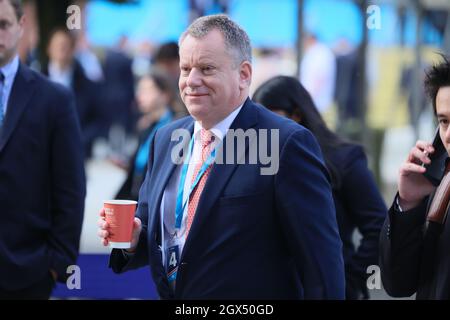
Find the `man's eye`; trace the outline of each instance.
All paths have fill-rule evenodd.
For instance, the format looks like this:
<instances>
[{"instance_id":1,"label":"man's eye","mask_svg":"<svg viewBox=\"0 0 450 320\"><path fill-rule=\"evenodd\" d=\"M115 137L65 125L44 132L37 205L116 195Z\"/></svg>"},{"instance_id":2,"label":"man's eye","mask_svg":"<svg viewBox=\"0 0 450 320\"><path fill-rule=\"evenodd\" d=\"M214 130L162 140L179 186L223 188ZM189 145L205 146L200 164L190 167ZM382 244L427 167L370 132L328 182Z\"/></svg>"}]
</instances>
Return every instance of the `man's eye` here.
<instances>
[{"instance_id":1,"label":"man's eye","mask_svg":"<svg viewBox=\"0 0 450 320\"><path fill-rule=\"evenodd\" d=\"M0 29L4 29L4 30L9 28L11 24L7 21L4 20L0 21Z\"/></svg>"},{"instance_id":2,"label":"man's eye","mask_svg":"<svg viewBox=\"0 0 450 320\"><path fill-rule=\"evenodd\" d=\"M214 67L212 66L206 66L202 68L202 71L206 73L208 73L214 70Z\"/></svg>"},{"instance_id":3,"label":"man's eye","mask_svg":"<svg viewBox=\"0 0 450 320\"><path fill-rule=\"evenodd\" d=\"M448 124L448 120L446 119L440 119L439 122L440 124L444 125Z\"/></svg>"}]
</instances>

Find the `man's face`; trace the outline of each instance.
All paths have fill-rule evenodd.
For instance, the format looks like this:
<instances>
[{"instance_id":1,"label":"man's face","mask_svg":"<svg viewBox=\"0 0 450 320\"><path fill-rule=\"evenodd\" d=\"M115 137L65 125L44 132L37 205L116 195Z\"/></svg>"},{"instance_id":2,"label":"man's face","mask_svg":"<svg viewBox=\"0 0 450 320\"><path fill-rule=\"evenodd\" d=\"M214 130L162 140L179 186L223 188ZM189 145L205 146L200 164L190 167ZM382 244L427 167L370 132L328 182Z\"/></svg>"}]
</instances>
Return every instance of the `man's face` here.
<instances>
[{"instance_id":1,"label":"man's face","mask_svg":"<svg viewBox=\"0 0 450 320\"><path fill-rule=\"evenodd\" d=\"M222 34L217 30L211 30L207 35L199 39L187 35L180 46L180 66L181 72L179 80L179 86L181 97L189 112L195 119L201 123L204 128L208 129L222 120L241 104L248 94L248 88L250 84L251 76L251 66L249 62L244 62L237 66L235 61L226 47Z\"/></svg>"},{"instance_id":2,"label":"man's face","mask_svg":"<svg viewBox=\"0 0 450 320\"><path fill-rule=\"evenodd\" d=\"M48 53L50 61L62 67L66 67L72 62L74 51L73 45L68 35L61 31L57 31L52 37L50 41L48 49Z\"/></svg>"},{"instance_id":3,"label":"man's face","mask_svg":"<svg viewBox=\"0 0 450 320\"><path fill-rule=\"evenodd\" d=\"M16 14L13 7L8 0L0 0L0 67L6 64L16 55L17 51L18 44L23 32L23 17L18 21Z\"/></svg>"},{"instance_id":4,"label":"man's face","mask_svg":"<svg viewBox=\"0 0 450 320\"><path fill-rule=\"evenodd\" d=\"M438 91L436 98L436 111L439 124L440 137L447 152L450 156L450 124L449 126L450 120L450 85L445 87L441 87Z\"/></svg>"}]
</instances>

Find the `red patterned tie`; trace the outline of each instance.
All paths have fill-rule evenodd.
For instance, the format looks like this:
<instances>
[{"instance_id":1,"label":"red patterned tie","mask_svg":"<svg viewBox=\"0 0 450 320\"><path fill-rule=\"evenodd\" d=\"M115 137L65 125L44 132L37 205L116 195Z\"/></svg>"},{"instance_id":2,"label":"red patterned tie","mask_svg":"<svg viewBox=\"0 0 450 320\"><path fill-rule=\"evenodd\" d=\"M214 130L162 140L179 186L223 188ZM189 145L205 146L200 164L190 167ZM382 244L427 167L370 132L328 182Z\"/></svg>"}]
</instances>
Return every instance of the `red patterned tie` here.
<instances>
[{"instance_id":1,"label":"red patterned tie","mask_svg":"<svg viewBox=\"0 0 450 320\"><path fill-rule=\"evenodd\" d=\"M186 231L186 238L190 230L198 204L201 194L203 190L212 167L212 164L208 166L208 167L197 184L190 196L188 206L188 211ZM211 152L212 142L214 137L211 131L203 129L202 128L200 132L201 150L201 160L196 164L192 178L191 183L192 184L197 176L202 166L207 159Z\"/></svg>"}]
</instances>

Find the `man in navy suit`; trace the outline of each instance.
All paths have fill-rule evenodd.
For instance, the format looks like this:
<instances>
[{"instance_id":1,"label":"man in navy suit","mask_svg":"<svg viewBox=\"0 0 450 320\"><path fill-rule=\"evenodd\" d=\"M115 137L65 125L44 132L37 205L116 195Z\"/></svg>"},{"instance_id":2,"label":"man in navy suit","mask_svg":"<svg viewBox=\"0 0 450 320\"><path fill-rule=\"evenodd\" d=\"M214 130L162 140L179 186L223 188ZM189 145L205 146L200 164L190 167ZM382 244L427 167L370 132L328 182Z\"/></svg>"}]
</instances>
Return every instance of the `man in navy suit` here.
<instances>
[{"instance_id":1,"label":"man in navy suit","mask_svg":"<svg viewBox=\"0 0 450 320\"><path fill-rule=\"evenodd\" d=\"M344 299L344 272L341 241L339 237L330 185L318 144L309 131L292 121L280 117L251 101L248 94L252 71L250 41L245 31L223 14L198 18L180 38L180 93L191 116L181 119L158 130L151 145L146 178L141 188L130 250L113 249L109 264L116 273L150 264L160 298L168 299ZM104 220L104 210L100 210L99 233L104 245L108 244L109 226ZM251 160L256 145L260 150L270 150L273 162L267 167L268 162L260 158L256 161ZM238 131L249 135L235 145ZM181 154L185 162L178 161ZM194 138L185 138L186 133Z\"/></svg>"},{"instance_id":2,"label":"man in navy suit","mask_svg":"<svg viewBox=\"0 0 450 320\"><path fill-rule=\"evenodd\" d=\"M85 182L80 131L73 96L64 88L51 82L19 62L17 47L23 28L23 20L21 4L19 0L0 0L0 259L0 299L48 299L56 280L63 281L67 278L67 267L75 263L78 250L83 214L85 191Z\"/></svg>"},{"instance_id":3,"label":"man in navy suit","mask_svg":"<svg viewBox=\"0 0 450 320\"><path fill-rule=\"evenodd\" d=\"M99 95L102 87L99 83L92 81L87 77L84 69L75 56L76 38L68 29L58 28L51 33L49 40L48 52L49 60L48 65L44 66L41 71L52 81L59 83L73 91L75 95L75 103L79 118L80 127L81 126L85 160L91 158L95 140L100 137L107 135L108 127L108 123L107 118L109 113L116 113L112 110L106 110L105 106L111 106L108 104L101 105Z\"/></svg>"}]
</instances>

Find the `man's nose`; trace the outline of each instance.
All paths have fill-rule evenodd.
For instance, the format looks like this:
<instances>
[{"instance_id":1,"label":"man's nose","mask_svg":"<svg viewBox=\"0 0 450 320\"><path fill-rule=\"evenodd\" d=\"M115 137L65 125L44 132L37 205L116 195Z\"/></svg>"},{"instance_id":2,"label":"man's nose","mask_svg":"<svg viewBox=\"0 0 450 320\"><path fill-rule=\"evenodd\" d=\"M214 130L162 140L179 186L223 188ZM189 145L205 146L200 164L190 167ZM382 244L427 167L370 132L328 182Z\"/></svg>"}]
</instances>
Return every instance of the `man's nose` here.
<instances>
[{"instance_id":1,"label":"man's nose","mask_svg":"<svg viewBox=\"0 0 450 320\"><path fill-rule=\"evenodd\" d=\"M186 81L187 86L192 87L196 87L200 86L202 81L201 79L201 75L200 71L196 68L192 68L190 72L188 77Z\"/></svg>"}]
</instances>

